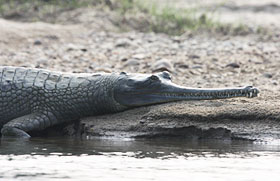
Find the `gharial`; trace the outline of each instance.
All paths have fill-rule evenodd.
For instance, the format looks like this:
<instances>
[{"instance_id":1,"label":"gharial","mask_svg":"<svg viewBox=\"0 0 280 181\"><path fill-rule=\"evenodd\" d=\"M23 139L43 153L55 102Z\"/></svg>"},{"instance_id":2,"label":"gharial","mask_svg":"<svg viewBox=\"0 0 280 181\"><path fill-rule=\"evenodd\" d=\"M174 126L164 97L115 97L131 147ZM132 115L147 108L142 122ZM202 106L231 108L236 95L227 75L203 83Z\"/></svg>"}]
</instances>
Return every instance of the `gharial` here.
<instances>
[{"instance_id":1,"label":"gharial","mask_svg":"<svg viewBox=\"0 0 280 181\"><path fill-rule=\"evenodd\" d=\"M90 116L108 113L118 112L135 107L181 100L197 100L222 99L236 97L247 97L251 98L257 96L260 90L251 86L239 88L208 89L183 87L172 83L169 73L165 71L157 74L129 74L125 73L97 74L72 74L62 73L39 69L4 66L0 68L0 127L2 136L26 137L30 137L29 133L37 130L41 130L60 123L68 121L76 120L82 117Z\"/></svg>"}]
</instances>

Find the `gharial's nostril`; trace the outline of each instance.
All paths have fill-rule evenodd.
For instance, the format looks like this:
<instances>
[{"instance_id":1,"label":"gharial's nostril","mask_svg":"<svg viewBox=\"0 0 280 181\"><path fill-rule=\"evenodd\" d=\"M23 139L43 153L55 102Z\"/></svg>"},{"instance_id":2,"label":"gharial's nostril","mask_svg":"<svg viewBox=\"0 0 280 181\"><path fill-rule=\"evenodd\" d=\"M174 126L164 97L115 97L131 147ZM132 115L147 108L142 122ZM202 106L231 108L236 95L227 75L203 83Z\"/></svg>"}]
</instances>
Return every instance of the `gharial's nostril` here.
<instances>
[{"instance_id":1,"label":"gharial's nostril","mask_svg":"<svg viewBox=\"0 0 280 181\"><path fill-rule=\"evenodd\" d=\"M159 79L156 75L152 75L151 77L150 75L150 79L154 81L159 80Z\"/></svg>"}]
</instances>

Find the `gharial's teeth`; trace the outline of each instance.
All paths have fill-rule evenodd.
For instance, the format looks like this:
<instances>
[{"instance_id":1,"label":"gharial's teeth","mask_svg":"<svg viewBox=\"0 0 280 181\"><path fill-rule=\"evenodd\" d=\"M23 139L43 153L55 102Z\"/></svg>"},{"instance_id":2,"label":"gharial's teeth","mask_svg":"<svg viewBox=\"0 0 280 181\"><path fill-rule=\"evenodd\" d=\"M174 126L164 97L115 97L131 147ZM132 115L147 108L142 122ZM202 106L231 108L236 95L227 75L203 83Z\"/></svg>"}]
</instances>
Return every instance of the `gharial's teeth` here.
<instances>
[{"instance_id":1,"label":"gharial's teeth","mask_svg":"<svg viewBox=\"0 0 280 181\"><path fill-rule=\"evenodd\" d=\"M250 97L253 97L253 93L251 91L250 93Z\"/></svg>"},{"instance_id":2,"label":"gharial's teeth","mask_svg":"<svg viewBox=\"0 0 280 181\"><path fill-rule=\"evenodd\" d=\"M249 92L245 95L249 98L251 97L251 92Z\"/></svg>"}]
</instances>

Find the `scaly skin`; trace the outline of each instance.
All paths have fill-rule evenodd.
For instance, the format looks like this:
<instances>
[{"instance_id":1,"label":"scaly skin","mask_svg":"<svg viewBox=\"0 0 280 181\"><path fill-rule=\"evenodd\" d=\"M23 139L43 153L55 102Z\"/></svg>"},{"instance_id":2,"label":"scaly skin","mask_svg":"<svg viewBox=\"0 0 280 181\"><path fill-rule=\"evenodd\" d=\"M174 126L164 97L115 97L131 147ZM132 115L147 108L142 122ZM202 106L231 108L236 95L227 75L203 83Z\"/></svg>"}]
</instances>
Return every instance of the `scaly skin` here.
<instances>
[{"instance_id":1,"label":"scaly skin","mask_svg":"<svg viewBox=\"0 0 280 181\"><path fill-rule=\"evenodd\" d=\"M256 97L259 91L255 88L250 87L227 89L199 89L185 88L171 83L169 74L165 72L157 75L135 74L127 75L126 73L116 74L68 74L38 69L11 67L0 67L0 125L2 136L29 137L28 132L39 130L64 122L78 119L83 117L122 111L134 107L154 104L181 100L220 99L234 97Z\"/></svg>"}]
</instances>

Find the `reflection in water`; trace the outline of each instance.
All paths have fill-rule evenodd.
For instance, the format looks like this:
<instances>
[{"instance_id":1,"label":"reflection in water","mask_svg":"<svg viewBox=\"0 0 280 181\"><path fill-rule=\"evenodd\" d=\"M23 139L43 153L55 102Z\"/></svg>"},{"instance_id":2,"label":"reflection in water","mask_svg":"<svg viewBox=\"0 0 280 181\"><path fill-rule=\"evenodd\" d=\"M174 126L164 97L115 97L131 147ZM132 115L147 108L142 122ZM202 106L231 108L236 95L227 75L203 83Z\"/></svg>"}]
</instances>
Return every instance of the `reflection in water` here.
<instances>
[{"instance_id":1,"label":"reflection in water","mask_svg":"<svg viewBox=\"0 0 280 181\"><path fill-rule=\"evenodd\" d=\"M163 156L178 156L191 154L192 155L199 155L203 156L204 152L218 156L229 153L237 154L238 155L245 154L249 155L251 152L258 151L280 151L280 145L254 144L252 142L244 141L232 141L228 140L224 141L218 140L203 140L197 141L185 139L152 139L148 140L116 139L95 139L91 140L81 139L53 138L49 139L33 138L29 140L19 139L10 139L0 139L0 155L21 155L25 154L40 155L48 155L54 152L63 155L79 155L83 154L92 155L99 155L105 153L119 152L123 153L130 152L134 152L136 157L144 157L159 158Z\"/></svg>"},{"instance_id":2,"label":"reflection in water","mask_svg":"<svg viewBox=\"0 0 280 181\"><path fill-rule=\"evenodd\" d=\"M2 139L0 143L0 178L10 179L15 178L22 178L27 179L31 178L52 179L68 179L91 180L90 178L103 179L149 179L166 180L172 175L174 179L195 178L210 180L216 180L223 179L231 180L238 179L240 175L243 180L254 178L258 175L257 179L265 178L267 173L271 176L280 176L279 170L280 168L280 145L254 144L252 142L238 141L230 141L206 140L196 141L184 139L123 140L105 139L84 140L76 139L55 138L49 139L33 138L30 140Z\"/></svg>"}]
</instances>

